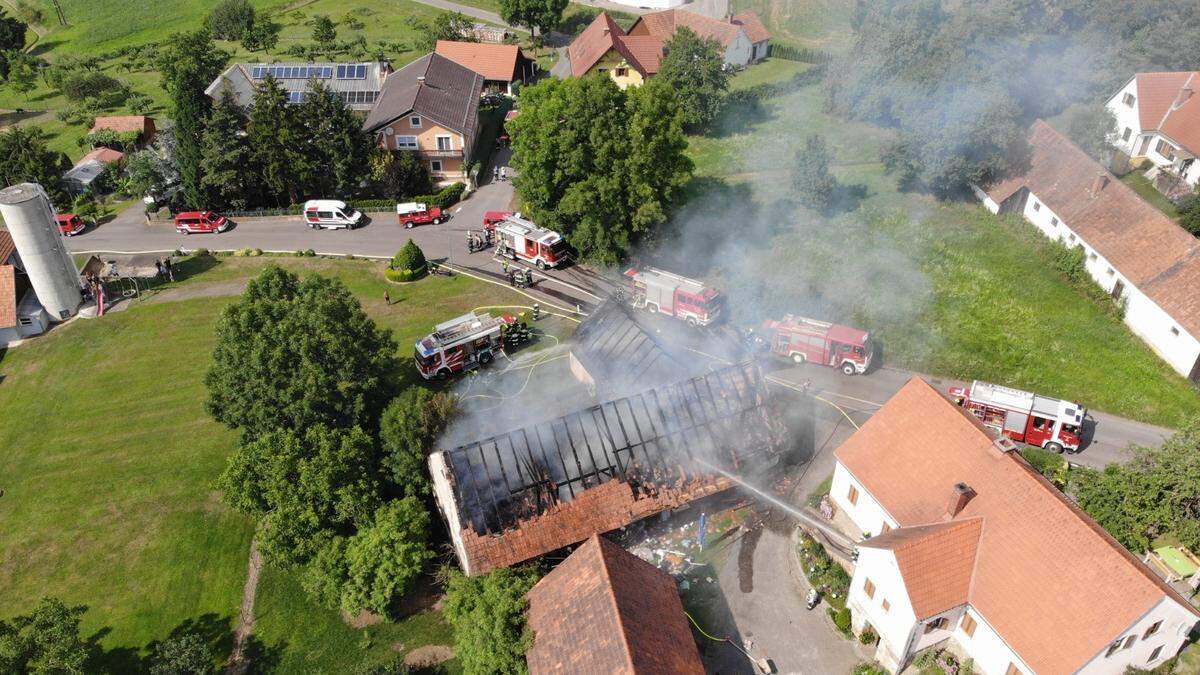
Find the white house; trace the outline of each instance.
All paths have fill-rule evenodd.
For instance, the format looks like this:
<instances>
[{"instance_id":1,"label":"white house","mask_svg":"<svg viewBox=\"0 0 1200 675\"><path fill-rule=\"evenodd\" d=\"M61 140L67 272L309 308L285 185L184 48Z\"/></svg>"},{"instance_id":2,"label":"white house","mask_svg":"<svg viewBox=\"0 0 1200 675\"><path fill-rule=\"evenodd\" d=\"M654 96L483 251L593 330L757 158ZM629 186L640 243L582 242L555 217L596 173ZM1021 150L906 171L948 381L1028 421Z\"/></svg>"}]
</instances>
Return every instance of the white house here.
<instances>
[{"instance_id":1,"label":"white house","mask_svg":"<svg viewBox=\"0 0 1200 675\"><path fill-rule=\"evenodd\" d=\"M1182 178L1184 182L1193 187L1200 183L1200 162L1195 160L1200 153L1200 98L1195 95L1200 85L1200 71L1137 73L1105 105L1115 116L1117 123L1117 146L1133 159L1144 158L1162 170Z\"/></svg>"},{"instance_id":2,"label":"white house","mask_svg":"<svg viewBox=\"0 0 1200 675\"><path fill-rule=\"evenodd\" d=\"M856 633L870 625L880 637L875 658L892 672L898 672L923 648L938 645L974 661L975 672L991 675L1121 674L1129 665L1150 670L1175 655L1186 643L1200 613L1026 463L1011 442L997 441L979 422L921 379L914 378L838 450L831 499L863 532L878 533L861 543L847 601Z\"/></svg>"},{"instance_id":3,"label":"white house","mask_svg":"<svg viewBox=\"0 0 1200 675\"><path fill-rule=\"evenodd\" d=\"M1109 294L1125 302L1125 324L1181 375L1200 382L1200 241L1135 193L1048 124L1039 120L1030 127L1031 161L1027 172L973 190L992 213L1018 213L1049 237L1069 246L1081 246L1086 254L1086 268L1094 280ZM1046 316L1047 330L1057 329L1053 316Z\"/></svg>"},{"instance_id":4,"label":"white house","mask_svg":"<svg viewBox=\"0 0 1200 675\"><path fill-rule=\"evenodd\" d=\"M726 64L737 66L745 66L766 57L769 50L770 35L754 12L745 12L727 20L716 19L684 9L671 9L645 14L638 18L628 32L631 37L653 37L666 44L680 27L687 27L701 37L716 40L724 51L723 57Z\"/></svg>"}]
</instances>

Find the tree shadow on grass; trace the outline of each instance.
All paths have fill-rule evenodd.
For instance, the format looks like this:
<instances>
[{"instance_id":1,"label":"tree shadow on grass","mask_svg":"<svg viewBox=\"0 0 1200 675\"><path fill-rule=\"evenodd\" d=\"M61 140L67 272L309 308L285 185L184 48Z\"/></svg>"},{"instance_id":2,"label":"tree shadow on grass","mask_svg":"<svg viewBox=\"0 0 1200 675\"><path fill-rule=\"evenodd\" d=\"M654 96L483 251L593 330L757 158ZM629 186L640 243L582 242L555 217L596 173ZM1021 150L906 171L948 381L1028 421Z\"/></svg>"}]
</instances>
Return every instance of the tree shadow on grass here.
<instances>
[{"instance_id":1,"label":"tree shadow on grass","mask_svg":"<svg viewBox=\"0 0 1200 675\"><path fill-rule=\"evenodd\" d=\"M137 675L149 672L157 649L164 641L190 635L198 635L212 654L224 662L232 651L234 636L233 618L229 615L222 616L211 612L183 620L162 638L153 640L142 647L119 646L107 649L100 646L100 642L112 632L111 627L104 627L84 640L90 650L86 665L86 672L93 673L132 674ZM250 672L271 672L278 664L282 646L268 647L250 637L245 653L253 659L252 663L261 663L267 666L267 670L256 671L252 668Z\"/></svg>"},{"instance_id":2,"label":"tree shadow on grass","mask_svg":"<svg viewBox=\"0 0 1200 675\"><path fill-rule=\"evenodd\" d=\"M273 645L268 645L253 635L246 638L246 643L244 649L244 657L248 664L246 675L264 675L277 672L281 661L281 656L288 646L285 639Z\"/></svg>"}]
</instances>

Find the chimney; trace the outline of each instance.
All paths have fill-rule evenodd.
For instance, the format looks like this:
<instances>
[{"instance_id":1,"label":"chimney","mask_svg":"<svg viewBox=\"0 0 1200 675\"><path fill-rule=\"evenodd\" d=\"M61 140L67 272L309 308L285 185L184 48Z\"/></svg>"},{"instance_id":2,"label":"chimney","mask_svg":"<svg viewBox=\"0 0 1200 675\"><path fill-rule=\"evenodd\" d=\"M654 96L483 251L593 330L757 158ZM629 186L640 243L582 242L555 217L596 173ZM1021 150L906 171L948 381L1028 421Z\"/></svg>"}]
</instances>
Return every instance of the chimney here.
<instances>
[{"instance_id":1,"label":"chimney","mask_svg":"<svg viewBox=\"0 0 1200 675\"><path fill-rule=\"evenodd\" d=\"M1179 109L1181 107L1189 100L1193 93L1193 89L1190 78L1189 80L1180 90L1171 108L1172 111Z\"/></svg>"},{"instance_id":2,"label":"chimney","mask_svg":"<svg viewBox=\"0 0 1200 675\"><path fill-rule=\"evenodd\" d=\"M424 84L426 80L426 78L424 75L420 75L416 78L419 84Z\"/></svg>"},{"instance_id":3,"label":"chimney","mask_svg":"<svg viewBox=\"0 0 1200 675\"><path fill-rule=\"evenodd\" d=\"M1018 450L1017 446L1011 439L1003 435L1001 435L992 441L992 447L1002 454L1006 454Z\"/></svg>"},{"instance_id":4,"label":"chimney","mask_svg":"<svg viewBox=\"0 0 1200 675\"><path fill-rule=\"evenodd\" d=\"M946 514L946 520L952 519L959 514L976 494L974 490L967 484L960 482L954 485L953 493L947 505Z\"/></svg>"},{"instance_id":5,"label":"chimney","mask_svg":"<svg viewBox=\"0 0 1200 675\"><path fill-rule=\"evenodd\" d=\"M1096 196L1107 186L1109 178L1107 172L1102 172L1098 173L1092 184L1091 195Z\"/></svg>"}]
</instances>

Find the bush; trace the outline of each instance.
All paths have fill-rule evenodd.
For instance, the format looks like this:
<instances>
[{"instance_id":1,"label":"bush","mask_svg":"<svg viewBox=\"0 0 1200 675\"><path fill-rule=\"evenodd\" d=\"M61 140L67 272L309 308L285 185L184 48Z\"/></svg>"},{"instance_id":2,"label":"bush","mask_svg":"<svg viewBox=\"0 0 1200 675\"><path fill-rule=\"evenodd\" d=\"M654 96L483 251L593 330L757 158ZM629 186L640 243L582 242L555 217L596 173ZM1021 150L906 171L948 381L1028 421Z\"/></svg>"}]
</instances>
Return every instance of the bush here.
<instances>
[{"instance_id":1,"label":"bush","mask_svg":"<svg viewBox=\"0 0 1200 675\"><path fill-rule=\"evenodd\" d=\"M859 636L859 642L864 645L872 645L878 638L878 636L874 629L868 626L862 632Z\"/></svg>"},{"instance_id":2,"label":"bush","mask_svg":"<svg viewBox=\"0 0 1200 675\"><path fill-rule=\"evenodd\" d=\"M254 26L256 18L255 10L248 0L224 0L215 6L206 19L205 24L215 38L233 41L241 40Z\"/></svg>"},{"instance_id":3,"label":"bush","mask_svg":"<svg viewBox=\"0 0 1200 675\"><path fill-rule=\"evenodd\" d=\"M851 626L851 614L848 608L844 607L839 610L834 610L832 607L827 610L837 630L845 636L849 637Z\"/></svg>"},{"instance_id":4,"label":"bush","mask_svg":"<svg viewBox=\"0 0 1200 675\"><path fill-rule=\"evenodd\" d=\"M80 102L86 99L100 99L107 103L118 101L123 102L128 96L129 90L127 85L113 77L97 71L81 71L69 75L64 78L60 88L64 96L72 102Z\"/></svg>"},{"instance_id":5,"label":"bush","mask_svg":"<svg viewBox=\"0 0 1200 675\"><path fill-rule=\"evenodd\" d=\"M421 277L427 272L427 262L423 253L413 240L409 239L406 243L394 256L384 276L393 281L411 281Z\"/></svg>"},{"instance_id":6,"label":"bush","mask_svg":"<svg viewBox=\"0 0 1200 675\"><path fill-rule=\"evenodd\" d=\"M1179 214L1179 224L1194 235L1200 236L1200 193L1182 200L1178 206Z\"/></svg>"},{"instance_id":7,"label":"bush","mask_svg":"<svg viewBox=\"0 0 1200 675\"><path fill-rule=\"evenodd\" d=\"M385 277L391 281L401 283L414 281L424 276L427 270L424 268L416 271L412 270L397 270L389 267L385 271Z\"/></svg>"},{"instance_id":8,"label":"bush","mask_svg":"<svg viewBox=\"0 0 1200 675\"><path fill-rule=\"evenodd\" d=\"M199 248L195 250L193 255L196 257L206 257L211 255L209 250L206 248Z\"/></svg>"},{"instance_id":9,"label":"bush","mask_svg":"<svg viewBox=\"0 0 1200 675\"><path fill-rule=\"evenodd\" d=\"M782 59L806 63L815 64L827 63L832 59L831 55L825 52L818 50L806 48L800 48L777 43L770 46L769 56Z\"/></svg>"},{"instance_id":10,"label":"bush","mask_svg":"<svg viewBox=\"0 0 1200 675\"><path fill-rule=\"evenodd\" d=\"M884 669L881 665L876 662L865 662L857 665L852 671L852 675L888 675L888 671Z\"/></svg>"},{"instance_id":11,"label":"bush","mask_svg":"<svg viewBox=\"0 0 1200 675\"><path fill-rule=\"evenodd\" d=\"M1027 447L1020 450L1021 454L1033 468L1061 489L1066 485L1070 468L1068 461L1058 454L1036 447Z\"/></svg>"}]
</instances>

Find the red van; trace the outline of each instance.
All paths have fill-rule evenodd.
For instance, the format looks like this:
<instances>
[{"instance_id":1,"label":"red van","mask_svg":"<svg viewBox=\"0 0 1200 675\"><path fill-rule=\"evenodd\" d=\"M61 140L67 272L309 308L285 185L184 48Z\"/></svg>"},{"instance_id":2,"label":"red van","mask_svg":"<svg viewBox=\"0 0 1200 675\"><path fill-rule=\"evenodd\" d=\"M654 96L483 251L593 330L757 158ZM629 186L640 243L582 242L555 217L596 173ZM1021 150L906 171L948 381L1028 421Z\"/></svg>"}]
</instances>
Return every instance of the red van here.
<instances>
[{"instance_id":1,"label":"red van","mask_svg":"<svg viewBox=\"0 0 1200 675\"><path fill-rule=\"evenodd\" d=\"M230 224L227 218L210 211L192 211L190 212L181 212L175 216L175 226L177 231L182 234L223 232L227 230Z\"/></svg>"},{"instance_id":2,"label":"red van","mask_svg":"<svg viewBox=\"0 0 1200 675\"><path fill-rule=\"evenodd\" d=\"M77 214L57 214L56 221L59 227L61 234L65 236L73 236L84 231L86 224Z\"/></svg>"}]
</instances>

